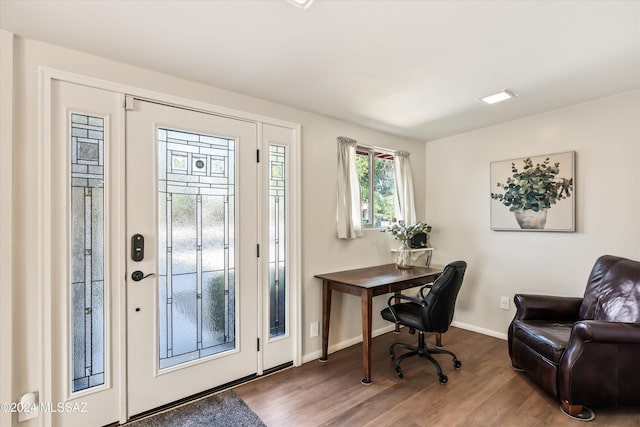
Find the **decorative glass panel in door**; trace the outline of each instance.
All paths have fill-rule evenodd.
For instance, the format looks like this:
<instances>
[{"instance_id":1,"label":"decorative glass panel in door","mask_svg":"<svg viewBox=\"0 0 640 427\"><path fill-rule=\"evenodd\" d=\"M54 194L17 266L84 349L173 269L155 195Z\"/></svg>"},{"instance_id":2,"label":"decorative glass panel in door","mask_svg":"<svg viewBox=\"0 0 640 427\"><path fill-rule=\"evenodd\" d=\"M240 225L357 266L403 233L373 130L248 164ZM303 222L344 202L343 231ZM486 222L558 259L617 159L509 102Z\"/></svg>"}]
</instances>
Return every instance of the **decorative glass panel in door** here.
<instances>
[{"instance_id":1,"label":"decorative glass panel in door","mask_svg":"<svg viewBox=\"0 0 640 427\"><path fill-rule=\"evenodd\" d=\"M71 288L70 292L71 302L72 370L71 387L73 393L104 384L104 251L104 157L104 118L90 115L72 113L70 117L71 211Z\"/></svg>"},{"instance_id":2,"label":"decorative glass panel in door","mask_svg":"<svg viewBox=\"0 0 640 427\"><path fill-rule=\"evenodd\" d=\"M235 159L234 140L169 129L159 128L157 134L158 143L159 293L159 365L160 369L199 359L235 348L235 234Z\"/></svg>"},{"instance_id":3,"label":"decorative glass panel in door","mask_svg":"<svg viewBox=\"0 0 640 427\"><path fill-rule=\"evenodd\" d=\"M271 338L286 334L286 233L286 176L285 172L286 164L286 146L270 144L269 149L269 265L270 291L270 323L269 332Z\"/></svg>"}]
</instances>

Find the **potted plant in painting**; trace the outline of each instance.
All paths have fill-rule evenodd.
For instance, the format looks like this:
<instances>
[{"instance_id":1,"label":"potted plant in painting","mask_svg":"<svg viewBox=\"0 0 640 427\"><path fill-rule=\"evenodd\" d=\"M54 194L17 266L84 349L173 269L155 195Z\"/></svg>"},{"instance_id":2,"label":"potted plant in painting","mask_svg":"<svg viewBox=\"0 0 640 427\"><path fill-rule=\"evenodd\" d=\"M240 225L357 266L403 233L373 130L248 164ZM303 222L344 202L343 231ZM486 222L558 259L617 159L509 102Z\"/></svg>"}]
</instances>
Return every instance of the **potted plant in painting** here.
<instances>
[{"instance_id":1,"label":"potted plant in painting","mask_svg":"<svg viewBox=\"0 0 640 427\"><path fill-rule=\"evenodd\" d=\"M396 263L399 268L410 268L410 241L416 234L423 233L427 234L427 243L428 241L428 237L432 227L426 223L421 221L411 225L407 225L404 221L399 221L386 228L385 231L391 233L396 240L402 241L401 246L397 249Z\"/></svg>"},{"instance_id":2,"label":"potted plant in painting","mask_svg":"<svg viewBox=\"0 0 640 427\"><path fill-rule=\"evenodd\" d=\"M524 166L521 172L512 162L512 176L507 178L504 184L498 182L497 186L502 189L504 193L491 193L491 198L497 200L509 208L513 212L521 229L544 229L546 223L548 209L559 200L569 198L573 189L573 180L566 178L556 178L560 170L560 163L551 164L548 157L541 163L534 164L530 158L523 159Z\"/></svg>"}]
</instances>

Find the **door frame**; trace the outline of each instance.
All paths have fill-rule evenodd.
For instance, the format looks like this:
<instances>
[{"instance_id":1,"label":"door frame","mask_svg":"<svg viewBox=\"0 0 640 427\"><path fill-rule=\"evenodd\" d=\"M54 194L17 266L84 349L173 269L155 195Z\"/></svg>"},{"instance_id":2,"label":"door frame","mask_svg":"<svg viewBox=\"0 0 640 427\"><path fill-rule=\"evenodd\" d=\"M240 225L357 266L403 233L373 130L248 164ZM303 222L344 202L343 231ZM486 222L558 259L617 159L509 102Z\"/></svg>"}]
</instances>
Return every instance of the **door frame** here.
<instances>
[{"instance_id":1,"label":"door frame","mask_svg":"<svg viewBox=\"0 0 640 427\"><path fill-rule=\"evenodd\" d=\"M12 379L13 363L13 314L12 310L13 302L13 241L14 237L13 228L13 147L15 143L13 133L14 101L13 94L14 84L13 63L14 51L13 47L14 39L13 33L0 28L0 91L3 95L0 101L0 120L2 124L0 131L0 184L0 197L3 201L3 207L0 211L0 233L3 237L0 247L0 293L3 297L0 301L0 348L5 349L0 356L0 371L3 375L3 379L0 385L0 402L11 402L13 398L13 383ZM0 411L0 425L10 425L13 414L7 411Z\"/></svg>"},{"instance_id":2,"label":"door frame","mask_svg":"<svg viewBox=\"0 0 640 427\"><path fill-rule=\"evenodd\" d=\"M44 66L38 66L39 89L38 94L38 138L39 146L37 162L39 169L37 195L38 205L37 226L42 242L51 242L53 227L50 221L53 212L52 197L47 188L52 176L51 145L52 81L57 80L118 93L122 108L116 118L114 137L125 140L125 96L159 102L167 105L257 123L259 146L263 143L262 124L270 124L290 129L294 132L290 154L290 184L289 226L290 240L289 244L290 304L290 325L293 338L292 360L295 367L302 363L301 290L301 196L300 154L301 124L233 109L213 104L118 83ZM51 244L40 245L36 257L37 265L41 266L38 283L39 295L42 306L39 311L41 354L40 402L53 402L52 372L59 367L54 366L52 338L55 326L53 322L52 291L49 285L52 281L52 265L55 255ZM126 365L126 350L117 355L121 371L112 373L112 383L121 388L119 423L127 422ZM123 286L117 299L112 301L111 311L126 316L126 293ZM126 318L121 318L113 335L122 349L126 348ZM123 276L126 269L126 231L123 227L121 238L122 246L122 259L118 260ZM266 257L259 257L259 281L258 300L262 302L265 279L260 273ZM53 421L52 412L41 413L41 425L51 426ZM259 310L258 333L263 341L262 333L265 313ZM263 374L262 354L258 359L258 376ZM268 242L263 242L260 230L258 238L264 248ZM125 211L118 213L124 222Z\"/></svg>"}]
</instances>

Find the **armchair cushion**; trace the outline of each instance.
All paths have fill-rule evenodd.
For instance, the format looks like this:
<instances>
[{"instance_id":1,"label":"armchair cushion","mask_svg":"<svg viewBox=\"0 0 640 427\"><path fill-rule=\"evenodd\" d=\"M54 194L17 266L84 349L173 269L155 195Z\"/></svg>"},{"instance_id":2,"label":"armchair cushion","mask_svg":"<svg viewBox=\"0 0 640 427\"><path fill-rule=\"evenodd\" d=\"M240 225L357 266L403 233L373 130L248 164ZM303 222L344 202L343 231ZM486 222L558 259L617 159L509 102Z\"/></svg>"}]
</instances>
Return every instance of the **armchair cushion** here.
<instances>
[{"instance_id":1,"label":"armchair cushion","mask_svg":"<svg viewBox=\"0 0 640 427\"><path fill-rule=\"evenodd\" d=\"M516 321L514 325L514 336L525 345L534 350L539 354L546 358L557 365L566 349L573 326L572 322L523 321Z\"/></svg>"}]
</instances>

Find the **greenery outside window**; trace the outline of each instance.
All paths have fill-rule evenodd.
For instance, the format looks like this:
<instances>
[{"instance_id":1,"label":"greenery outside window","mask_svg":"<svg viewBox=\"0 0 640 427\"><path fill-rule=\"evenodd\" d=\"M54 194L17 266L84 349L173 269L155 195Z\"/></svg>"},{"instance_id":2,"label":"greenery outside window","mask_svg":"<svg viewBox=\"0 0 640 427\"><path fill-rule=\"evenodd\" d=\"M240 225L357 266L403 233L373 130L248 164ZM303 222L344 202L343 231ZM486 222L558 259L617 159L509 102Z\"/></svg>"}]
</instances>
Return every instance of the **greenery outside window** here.
<instances>
[{"instance_id":1,"label":"greenery outside window","mask_svg":"<svg viewBox=\"0 0 640 427\"><path fill-rule=\"evenodd\" d=\"M363 227L372 228L380 228L389 226L394 222L395 214L395 182L394 157L393 152L358 146L356 152L356 164L361 193L361 210Z\"/></svg>"}]
</instances>

